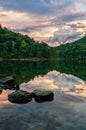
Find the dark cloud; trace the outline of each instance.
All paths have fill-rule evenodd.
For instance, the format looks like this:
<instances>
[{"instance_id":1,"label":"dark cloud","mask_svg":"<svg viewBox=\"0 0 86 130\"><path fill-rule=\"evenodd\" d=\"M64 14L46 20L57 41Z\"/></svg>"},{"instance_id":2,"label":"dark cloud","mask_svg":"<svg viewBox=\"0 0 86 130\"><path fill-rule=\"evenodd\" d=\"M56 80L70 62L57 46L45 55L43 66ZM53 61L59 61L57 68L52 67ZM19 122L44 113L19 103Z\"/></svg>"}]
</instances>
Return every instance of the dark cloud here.
<instances>
[{"instance_id":1,"label":"dark cloud","mask_svg":"<svg viewBox=\"0 0 86 130\"><path fill-rule=\"evenodd\" d=\"M55 17L57 16L57 18L60 14L60 19L61 17L62 21L72 21L76 19L82 18L82 17L86 16L85 14L86 14L85 12L81 13L80 12L76 13L77 12L75 8L76 5L75 4L76 2L73 0L65 0L67 1L63 0L59 1L60 0L24 0L26 1L22 0L0 0L0 7L4 8L6 10L12 10L22 12L30 13L34 15L36 14L40 16L43 15L48 16L52 15L50 16ZM78 3L77 1L77 6L79 2L81 3L81 2L80 0ZM73 13L74 11L75 13L75 14Z\"/></svg>"},{"instance_id":2,"label":"dark cloud","mask_svg":"<svg viewBox=\"0 0 86 130\"><path fill-rule=\"evenodd\" d=\"M0 7L4 8L6 10L12 10L22 12L30 13L35 16L36 14L38 18L43 17L41 16L46 16L50 19L49 15L50 16L54 18L52 22L53 23L58 24L56 23L61 23L73 21L79 19L86 18L86 14L84 11L83 13L77 12L76 14L75 4L74 0L65 0L67 1L63 0L62 1L56 0L24 0L26 1L22 0L0 0Z\"/></svg>"},{"instance_id":3,"label":"dark cloud","mask_svg":"<svg viewBox=\"0 0 86 130\"><path fill-rule=\"evenodd\" d=\"M78 23L74 24L67 24L67 26L73 28L77 29L81 28L82 29L86 28L86 25L82 23Z\"/></svg>"},{"instance_id":4,"label":"dark cloud","mask_svg":"<svg viewBox=\"0 0 86 130\"><path fill-rule=\"evenodd\" d=\"M69 8L70 6L70 12L71 10L72 12L71 7L73 8L74 4L73 0L66 0L66 3L65 0L60 1L58 0L24 0L26 1L22 0L0 0L0 6L4 8L6 10L12 10L22 12L20 11L24 12L29 13L27 12L34 14L42 15L46 15L48 16L54 14L52 15L56 15L62 12L62 10L64 14L65 9Z\"/></svg>"},{"instance_id":5,"label":"dark cloud","mask_svg":"<svg viewBox=\"0 0 86 130\"><path fill-rule=\"evenodd\" d=\"M56 43L54 42L64 43L68 41L72 41L73 40L81 37L82 36L82 32L85 32L86 27L84 24L80 23L82 21L79 20L84 20L86 19L86 15L85 0L77 0L79 1L71 0L0 0L0 11L2 11L0 14L2 25L3 23L6 25L13 27L13 30L17 32L23 32L28 34L29 36L29 33L32 33L32 35L35 35L36 32L38 32L37 35L39 38L39 35L44 37L53 35L53 37L49 39L49 42ZM8 11L15 11L15 16L13 18L12 14L13 12L9 13ZM6 16L7 16L8 14L7 23L4 18ZM7 12L6 15L2 12ZM16 15L19 11L20 13L17 15ZM81 21L79 22L77 23L76 21ZM77 31L80 30L81 30L81 32ZM23 15L19 15L23 13ZM53 31L57 29L57 31ZM25 20L24 18L25 16ZM20 28L19 26L20 24ZM27 14L24 14L25 13ZM53 28L50 28L51 27ZM50 35L47 35L48 34Z\"/></svg>"},{"instance_id":6,"label":"dark cloud","mask_svg":"<svg viewBox=\"0 0 86 130\"><path fill-rule=\"evenodd\" d=\"M64 15L62 18L62 20L68 22L68 21L72 21L80 19L84 17L86 17L86 13L76 13L74 14Z\"/></svg>"},{"instance_id":7,"label":"dark cloud","mask_svg":"<svg viewBox=\"0 0 86 130\"><path fill-rule=\"evenodd\" d=\"M9 15L4 14L0 14L0 17L7 17Z\"/></svg>"},{"instance_id":8,"label":"dark cloud","mask_svg":"<svg viewBox=\"0 0 86 130\"><path fill-rule=\"evenodd\" d=\"M0 6L7 10L12 10L22 12L20 11L24 12L36 14L44 14L48 12L49 13L51 11L53 10L51 8L46 6L43 2L42 0L37 1L39 0L24 0L26 1L22 0L3 0L5 1L1 0L0 1Z\"/></svg>"},{"instance_id":9,"label":"dark cloud","mask_svg":"<svg viewBox=\"0 0 86 130\"><path fill-rule=\"evenodd\" d=\"M70 13L72 14L66 14L58 16L51 21L52 23L52 24L56 25L61 24L65 24L65 23L74 21L84 19L86 18L86 14L84 13L74 13L76 14L72 13L74 14ZM74 25L73 24L73 26L74 26Z\"/></svg>"},{"instance_id":10,"label":"dark cloud","mask_svg":"<svg viewBox=\"0 0 86 130\"><path fill-rule=\"evenodd\" d=\"M32 27L27 27L23 28L19 28L11 29L16 32L17 32L30 33L36 31L40 31L40 29Z\"/></svg>"},{"instance_id":11,"label":"dark cloud","mask_svg":"<svg viewBox=\"0 0 86 130\"><path fill-rule=\"evenodd\" d=\"M77 23L77 28L86 28L86 26L85 25L81 23Z\"/></svg>"}]
</instances>

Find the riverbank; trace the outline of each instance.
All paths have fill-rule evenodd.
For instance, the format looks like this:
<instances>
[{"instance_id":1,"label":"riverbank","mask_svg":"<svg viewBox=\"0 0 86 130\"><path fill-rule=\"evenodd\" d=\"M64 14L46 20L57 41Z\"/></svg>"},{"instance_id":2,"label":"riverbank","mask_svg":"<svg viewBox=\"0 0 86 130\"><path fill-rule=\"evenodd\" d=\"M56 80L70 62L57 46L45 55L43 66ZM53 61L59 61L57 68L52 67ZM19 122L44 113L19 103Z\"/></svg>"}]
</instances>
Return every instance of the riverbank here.
<instances>
[{"instance_id":1,"label":"riverbank","mask_svg":"<svg viewBox=\"0 0 86 130\"><path fill-rule=\"evenodd\" d=\"M32 58L0 58L0 61L35 61L33 62L38 61L44 61L48 59L42 58L38 58L34 57Z\"/></svg>"}]
</instances>

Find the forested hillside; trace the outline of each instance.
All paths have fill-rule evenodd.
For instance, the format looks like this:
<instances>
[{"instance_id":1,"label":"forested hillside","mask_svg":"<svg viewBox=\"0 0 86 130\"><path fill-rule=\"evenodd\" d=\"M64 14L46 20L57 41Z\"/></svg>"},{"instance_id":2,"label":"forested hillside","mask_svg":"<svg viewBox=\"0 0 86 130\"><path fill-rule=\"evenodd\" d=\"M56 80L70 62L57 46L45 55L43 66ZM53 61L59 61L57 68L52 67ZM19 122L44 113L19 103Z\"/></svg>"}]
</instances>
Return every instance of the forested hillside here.
<instances>
[{"instance_id":1,"label":"forested hillside","mask_svg":"<svg viewBox=\"0 0 86 130\"><path fill-rule=\"evenodd\" d=\"M69 60L78 59L85 60L86 58L86 37L85 37L81 39L72 43L69 43L62 45L58 47L57 46L58 53L60 58L71 59Z\"/></svg>"},{"instance_id":2,"label":"forested hillside","mask_svg":"<svg viewBox=\"0 0 86 130\"><path fill-rule=\"evenodd\" d=\"M24 35L17 33L11 31L6 28L2 28L0 24L0 57L3 58L29 58L33 57L44 58L54 58L56 56L55 51L56 53L55 48L49 47L46 43L42 42L41 43L37 42L33 39L32 39L26 35Z\"/></svg>"},{"instance_id":3,"label":"forested hillside","mask_svg":"<svg viewBox=\"0 0 86 130\"><path fill-rule=\"evenodd\" d=\"M75 42L62 45L61 45L57 47L51 47L46 44L47 43L42 42L40 43L36 41L33 39L32 39L26 35L24 35L17 33L13 32L6 28L2 28L1 24L0 26L0 58L31 58L35 57L38 58L55 59L65 59L69 60L80 59L85 60L86 56L86 37L83 38Z\"/></svg>"}]
</instances>

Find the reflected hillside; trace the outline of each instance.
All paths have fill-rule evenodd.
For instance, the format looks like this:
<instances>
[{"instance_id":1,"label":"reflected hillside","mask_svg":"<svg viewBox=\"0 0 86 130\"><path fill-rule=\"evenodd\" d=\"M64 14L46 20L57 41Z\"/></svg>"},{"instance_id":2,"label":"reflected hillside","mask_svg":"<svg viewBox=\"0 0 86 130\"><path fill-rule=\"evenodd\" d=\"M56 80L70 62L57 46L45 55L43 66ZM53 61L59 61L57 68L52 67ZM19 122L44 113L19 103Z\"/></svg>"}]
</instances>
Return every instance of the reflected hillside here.
<instances>
[{"instance_id":1,"label":"reflected hillside","mask_svg":"<svg viewBox=\"0 0 86 130\"><path fill-rule=\"evenodd\" d=\"M86 80L86 73L85 69L86 71L85 63L78 63L72 62L62 61L56 62L58 61L49 61L37 62L21 61L4 61L0 62L0 78L2 78L6 76L12 75L16 77L17 83L27 82L28 81L32 79L36 76L40 75L44 75L48 73L49 71L56 70L61 72L62 73L72 74L84 80Z\"/></svg>"}]
</instances>

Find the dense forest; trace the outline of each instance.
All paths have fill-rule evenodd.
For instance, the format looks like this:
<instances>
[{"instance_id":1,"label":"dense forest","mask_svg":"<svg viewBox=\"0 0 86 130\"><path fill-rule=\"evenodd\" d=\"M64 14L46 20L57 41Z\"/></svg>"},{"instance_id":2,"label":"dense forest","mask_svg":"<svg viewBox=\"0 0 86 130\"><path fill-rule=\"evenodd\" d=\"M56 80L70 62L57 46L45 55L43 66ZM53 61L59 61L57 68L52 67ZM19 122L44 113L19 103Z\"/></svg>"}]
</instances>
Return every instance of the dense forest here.
<instances>
[{"instance_id":1,"label":"dense forest","mask_svg":"<svg viewBox=\"0 0 86 130\"><path fill-rule=\"evenodd\" d=\"M3 29L1 25L0 27L0 57L3 58L29 58L33 57L42 58L54 58L56 56L55 51L56 53L55 48L49 47L46 43L42 42L41 43L37 42L33 39L32 39L26 35L21 35L23 34L13 32L8 29L4 27Z\"/></svg>"},{"instance_id":2,"label":"dense forest","mask_svg":"<svg viewBox=\"0 0 86 130\"><path fill-rule=\"evenodd\" d=\"M76 59L85 61L86 57L86 37L83 37L83 38L79 40L72 43L68 43L60 46L58 47L57 48L59 56L60 57L66 59L72 60Z\"/></svg>"},{"instance_id":3,"label":"dense forest","mask_svg":"<svg viewBox=\"0 0 86 130\"><path fill-rule=\"evenodd\" d=\"M41 42L35 41L35 40L31 38L26 35L21 35L23 34L13 32L10 30L4 27L4 29L0 24L0 58L30 58L36 57L36 58L53 59L70 59L72 60L78 58L76 59L80 59L85 60L86 54L86 37L83 38L79 40L69 44L70 43L62 45L61 45L57 47L51 47L46 44L47 43Z\"/></svg>"}]
</instances>

